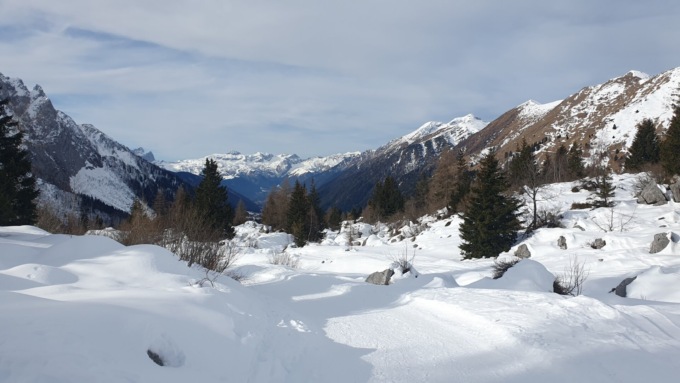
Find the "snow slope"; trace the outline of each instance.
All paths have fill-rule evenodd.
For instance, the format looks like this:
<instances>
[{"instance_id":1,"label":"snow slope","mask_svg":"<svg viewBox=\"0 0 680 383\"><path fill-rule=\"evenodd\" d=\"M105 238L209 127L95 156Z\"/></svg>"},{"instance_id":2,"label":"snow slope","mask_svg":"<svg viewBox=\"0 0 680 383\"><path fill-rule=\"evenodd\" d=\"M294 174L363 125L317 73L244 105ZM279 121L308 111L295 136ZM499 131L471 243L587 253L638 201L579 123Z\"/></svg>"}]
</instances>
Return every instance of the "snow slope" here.
<instances>
[{"instance_id":1,"label":"snow slope","mask_svg":"<svg viewBox=\"0 0 680 383\"><path fill-rule=\"evenodd\" d=\"M0 381L13 382L223 382L549 382L675 382L680 364L680 244L673 242L659 254L649 254L649 243L656 232L680 232L680 204L671 202L663 206L636 205L633 201L634 175L615 177L617 206L612 209L570 210L571 203L587 201L588 192L571 192L572 184L555 184L543 191L542 207L562 211L564 228L542 229L524 240L533 255L496 280L490 279L493 260L460 261L457 217L440 220L430 217L399 227L355 223L338 232L329 232L322 243L294 249L289 234L265 233L261 226L252 222L237 227L236 242L244 247L236 270L246 276L243 285L221 276L214 287L196 283L206 274L177 260L175 256L156 246L125 247L105 237L51 235L33 227L0 227ZM581 297L560 296L549 291L553 276L562 275L573 259L583 264L589 273ZM390 267L393 261L405 256L413 260L414 272L396 275L389 287L364 283L367 274ZM625 299L608 292L624 278L638 275ZM300 264L295 268L269 263L278 254L287 254ZM167 366L157 366L147 355L147 349L159 354ZM598 251L588 245L596 238L605 238L607 245ZM567 239L568 250L559 249L556 242L560 234ZM349 247L345 234L351 226L356 242ZM509 258L519 244L500 258Z\"/></svg>"}]
</instances>

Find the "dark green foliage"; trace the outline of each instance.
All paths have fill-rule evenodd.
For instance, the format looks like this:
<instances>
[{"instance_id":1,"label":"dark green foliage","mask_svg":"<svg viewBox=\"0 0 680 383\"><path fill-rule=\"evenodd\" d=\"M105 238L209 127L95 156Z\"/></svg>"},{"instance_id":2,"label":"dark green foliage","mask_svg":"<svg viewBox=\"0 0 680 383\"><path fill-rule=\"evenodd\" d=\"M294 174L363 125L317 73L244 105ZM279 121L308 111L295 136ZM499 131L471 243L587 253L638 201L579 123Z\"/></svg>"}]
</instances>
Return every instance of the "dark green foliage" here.
<instances>
[{"instance_id":1,"label":"dark green foliage","mask_svg":"<svg viewBox=\"0 0 680 383\"><path fill-rule=\"evenodd\" d=\"M523 139L521 146L518 151L517 155L513 156L508 168L509 172L509 180L512 187L517 188L526 184L530 175L529 173L538 171L533 169L535 162L535 157L533 153L532 147L527 144L526 140Z\"/></svg>"},{"instance_id":2,"label":"dark green foliage","mask_svg":"<svg viewBox=\"0 0 680 383\"><path fill-rule=\"evenodd\" d=\"M660 151L659 142L654 123L651 119L645 119L637 125L637 131L633 142L629 150L629 153L625 161L626 170L637 171L641 170L643 165L648 164L654 164L659 162L660 158Z\"/></svg>"},{"instance_id":3,"label":"dark green foliage","mask_svg":"<svg viewBox=\"0 0 680 383\"><path fill-rule=\"evenodd\" d=\"M463 221L460 227L460 231L463 242L460 246L464 259L495 257L501 252L509 250L516 238L517 232L520 228L520 222L518 218L520 203L516 198L505 195L509 187L507 182L499 167L498 162L495 157L495 152L491 151L482 160L480 169L476 179L471 188L470 200L466 213L462 215Z\"/></svg>"},{"instance_id":4,"label":"dark green foliage","mask_svg":"<svg viewBox=\"0 0 680 383\"><path fill-rule=\"evenodd\" d=\"M585 170L583 162L583 153L579 146L574 142L570 148L567 155L567 174L569 180L575 180L583 178L585 173Z\"/></svg>"},{"instance_id":5,"label":"dark green foliage","mask_svg":"<svg viewBox=\"0 0 680 383\"><path fill-rule=\"evenodd\" d=\"M314 179L311 182L310 190L307 196L308 205L307 220L309 226L308 231L308 236L307 238L309 242L318 242L322 237L322 232L324 228L323 219L323 213L320 207L320 199L315 184Z\"/></svg>"},{"instance_id":6,"label":"dark green foliage","mask_svg":"<svg viewBox=\"0 0 680 383\"><path fill-rule=\"evenodd\" d=\"M202 171L202 179L196 190L195 203L196 209L213 229L219 230L224 237L231 239L235 234L232 226L233 214L232 209L228 202L227 188L221 185L222 179L218 171L217 163L211 159L206 159L205 167Z\"/></svg>"},{"instance_id":7,"label":"dark green foliage","mask_svg":"<svg viewBox=\"0 0 680 383\"><path fill-rule=\"evenodd\" d=\"M680 174L680 105L676 105L674 109L674 114L669 127L665 134L665 137L661 145L660 161L664 169L671 175Z\"/></svg>"},{"instance_id":8,"label":"dark green foliage","mask_svg":"<svg viewBox=\"0 0 680 383\"><path fill-rule=\"evenodd\" d=\"M609 168L599 167L601 168L596 169L596 175L594 181L597 188L595 192L595 195L597 198L594 205L597 207L608 207L613 206L613 200L615 187L613 184L612 179L611 172Z\"/></svg>"},{"instance_id":9,"label":"dark green foliage","mask_svg":"<svg viewBox=\"0 0 680 383\"><path fill-rule=\"evenodd\" d=\"M17 122L6 112L7 99L0 101L0 226L21 225L29 225L35 223L37 217L35 200L38 196L35 179L31 172L31 163L27 151L21 147L23 136L22 132L17 128Z\"/></svg>"},{"instance_id":10,"label":"dark green foliage","mask_svg":"<svg viewBox=\"0 0 680 383\"><path fill-rule=\"evenodd\" d=\"M462 212L465 199L466 199L469 194L473 178L472 174L464 157L464 151L460 150L457 154L456 158L457 168L457 175L458 179L455 187L450 196L449 205L453 212Z\"/></svg>"},{"instance_id":11,"label":"dark green foliage","mask_svg":"<svg viewBox=\"0 0 680 383\"><path fill-rule=\"evenodd\" d=\"M296 181L295 185L291 194L288 207L287 218L287 224L286 231L293 235L295 243L298 247L304 246L307 242L309 229L308 218L310 207L305 186Z\"/></svg>"},{"instance_id":12,"label":"dark green foliage","mask_svg":"<svg viewBox=\"0 0 680 383\"><path fill-rule=\"evenodd\" d=\"M404 207L404 199L400 191L394 178L388 175L383 182L378 182L375 187L371 198L369 204L374 210L379 220L387 218L397 212L403 211Z\"/></svg>"},{"instance_id":13,"label":"dark green foliage","mask_svg":"<svg viewBox=\"0 0 680 383\"><path fill-rule=\"evenodd\" d=\"M332 207L327 210L325 217L326 224L329 229L333 230L339 230L342 222L342 212L336 207Z\"/></svg>"}]
</instances>

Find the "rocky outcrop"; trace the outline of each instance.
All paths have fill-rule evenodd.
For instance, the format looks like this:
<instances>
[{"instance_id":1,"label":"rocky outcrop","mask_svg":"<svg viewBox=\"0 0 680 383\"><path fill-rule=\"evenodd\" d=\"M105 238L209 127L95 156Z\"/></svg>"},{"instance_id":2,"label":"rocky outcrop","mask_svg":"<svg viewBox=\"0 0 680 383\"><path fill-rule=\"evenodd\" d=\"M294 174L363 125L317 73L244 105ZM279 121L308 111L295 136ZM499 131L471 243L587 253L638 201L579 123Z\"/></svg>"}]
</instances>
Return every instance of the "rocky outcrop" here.
<instances>
[{"instance_id":1,"label":"rocky outcrop","mask_svg":"<svg viewBox=\"0 0 680 383\"><path fill-rule=\"evenodd\" d=\"M654 254L659 252L666 248L670 242L669 236L670 237L669 233L659 233L655 234L654 238L650 246L649 254Z\"/></svg>"},{"instance_id":2,"label":"rocky outcrop","mask_svg":"<svg viewBox=\"0 0 680 383\"><path fill-rule=\"evenodd\" d=\"M394 270L390 269L387 269L381 272L379 271L371 274L367 277L366 282L378 285L389 285L390 279L394 274Z\"/></svg>"},{"instance_id":3,"label":"rocky outcrop","mask_svg":"<svg viewBox=\"0 0 680 383\"><path fill-rule=\"evenodd\" d=\"M531 253L528 248L526 244L521 244L517 249L514 254L517 258L524 259L529 258L531 257Z\"/></svg>"},{"instance_id":4,"label":"rocky outcrop","mask_svg":"<svg viewBox=\"0 0 680 383\"><path fill-rule=\"evenodd\" d=\"M665 204L667 201L665 196L663 192L659 188L657 184L654 180L651 180L640 193L636 202L641 203L652 204L656 206Z\"/></svg>"}]
</instances>

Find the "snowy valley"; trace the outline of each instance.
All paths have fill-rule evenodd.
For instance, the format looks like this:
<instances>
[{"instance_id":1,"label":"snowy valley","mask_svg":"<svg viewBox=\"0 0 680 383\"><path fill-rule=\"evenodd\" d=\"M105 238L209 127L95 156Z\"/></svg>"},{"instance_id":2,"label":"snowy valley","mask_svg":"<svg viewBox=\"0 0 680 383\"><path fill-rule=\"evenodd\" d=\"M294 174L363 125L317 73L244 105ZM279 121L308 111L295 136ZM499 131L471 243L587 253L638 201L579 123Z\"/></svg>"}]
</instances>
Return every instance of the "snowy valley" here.
<instances>
[{"instance_id":1,"label":"snowy valley","mask_svg":"<svg viewBox=\"0 0 680 383\"><path fill-rule=\"evenodd\" d=\"M561 213L561 228L541 228L498 258L510 259L522 243L532 253L498 279L491 279L494 260L460 261L459 217L437 219L430 215L400 227L347 222L340 232L328 231L323 242L295 249L287 233L267 233L262 226L251 221L237 227L234 241L241 253L231 271L243 278L240 283L224 275L205 281L210 275L196 265L190 268L165 249L148 245L126 247L104 236L53 235L29 226L0 228L0 324L0 382L183 382L190 381L287 382L575 382L675 382L680 364L680 242L680 203L671 201L659 206L638 204L634 195L637 175L615 175L616 195L614 208L571 209L572 203L589 201L589 191L571 191L577 183L552 184L542 191L542 208ZM562 296L552 292L555 276L566 276L575 261L587 272L581 296ZM402 276L398 267L388 287L365 283L366 275L392 267L394 261L407 258L414 268ZM650 243L658 233L664 233L670 242L658 253L650 254ZM636 276L623 298L610 291L624 279ZM597 250L590 245L602 238L607 245ZM566 249L558 247L559 237L565 237ZM349 246L346 232L353 233L354 243ZM162 361L162 367L150 359L150 354Z\"/></svg>"}]
</instances>

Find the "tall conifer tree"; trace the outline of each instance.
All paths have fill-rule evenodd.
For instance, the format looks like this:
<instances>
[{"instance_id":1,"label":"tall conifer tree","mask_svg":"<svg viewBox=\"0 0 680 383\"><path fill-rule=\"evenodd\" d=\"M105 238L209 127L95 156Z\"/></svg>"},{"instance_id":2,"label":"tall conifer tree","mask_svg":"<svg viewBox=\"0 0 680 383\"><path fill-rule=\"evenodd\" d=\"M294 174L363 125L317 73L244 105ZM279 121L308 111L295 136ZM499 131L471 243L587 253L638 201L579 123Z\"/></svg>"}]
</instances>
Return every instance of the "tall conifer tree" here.
<instances>
[{"instance_id":1,"label":"tall conifer tree","mask_svg":"<svg viewBox=\"0 0 680 383\"><path fill-rule=\"evenodd\" d=\"M218 164L213 160L208 158L202 171L203 178L196 190L195 205L197 210L208 222L213 229L217 230L225 237L231 239L234 235L234 230L232 226L233 214L232 209L228 202L228 195L226 187L221 185L222 179L218 171Z\"/></svg>"},{"instance_id":2,"label":"tall conifer tree","mask_svg":"<svg viewBox=\"0 0 680 383\"><path fill-rule=\"evenodd\" d=\"M22 132L17 128L17 123L6 109L8 99L0 100L0 226L7 225L20 225L33 224L36 220L36 205L35 201L38 196L35 180L31 172L31 163L27 151L21 147L23 136Z\"/></svg>"},{"instance_id":3,"label":"tall conifer tree","mask_svg":"<svg viewBox=\"0 0 680 383\"><path fill-rule=\"evenodd\" d=\"M674 109L674 113L669 127L665 134L665 138L661 145L661 163L665 170L672 175L680 175L680 105L676 105Z\"/></svg>"},{"instance_id":4,"label":"tall conifer tree","mask_svg":"<svg viewBox=\"0 0 680 383\"><path fill-rule=\"evenodd\" d=\"M506 195L509 185L503 174L495 157L495 152L491 151L480 162L481 167L471 190L470 202L466 212L462 215L463 221L460 227L460 231L463 242L460 246L464 259L495 257L504 251L508 251L515 241L520 225L518 209L521 203L516 198Z\"/></svg>"},{"instance_id":5,"label":"tall conifer tree","mask_svg":"<svg viewBox=\"0 0 680 383\"><path fill-rule=\"evenodd\" d=\"M656 133L656 128L652 119L645 119L637 125L636 134L633 142L629 150L629 154L626 159L625 163L627 170L637 171L641 170L643 165L658 163L660 158L660 150L658 137Z\"/></svg>"}]
</instances>

